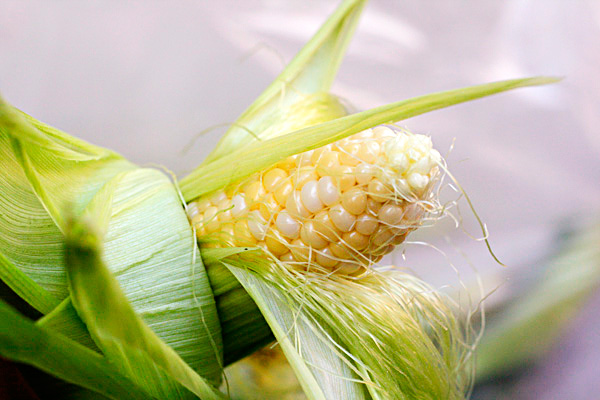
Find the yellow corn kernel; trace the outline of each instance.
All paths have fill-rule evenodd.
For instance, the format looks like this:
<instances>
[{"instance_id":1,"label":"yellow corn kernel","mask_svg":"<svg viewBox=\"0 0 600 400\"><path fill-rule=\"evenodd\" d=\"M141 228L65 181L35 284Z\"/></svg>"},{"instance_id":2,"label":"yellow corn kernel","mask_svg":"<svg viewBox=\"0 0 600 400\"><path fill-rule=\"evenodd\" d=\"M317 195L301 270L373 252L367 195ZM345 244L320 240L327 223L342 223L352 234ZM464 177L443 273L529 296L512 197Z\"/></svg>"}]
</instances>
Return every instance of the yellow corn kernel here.
<instances>
[{"instance_id":1,"label":"yellow corn kernel","mask_svg":"<svg viewBox=\"0 0 600 400\"><path fill-rule=\"evenodd\" d=\"M368 246L369 242L369 237L360 233L355 230L355 231L344 233L342 236L343 241L350 247L355 250L360 251L364 250Z\"/></svg>"},{"instance_id":2,"label":"yellow corn kernel","mask_svg":"<svg viewBox=\"0 0 600 400\"><path fill-rule=\"evenodd\" d=\"M328 268L332 268L336 267L339 263L335 256L329 248L325 248L316 253L316 263L323 267Z\"/></svg>"},{"instance_id":3,"label":"yellow corn kernel","mask_svg":"<svg viewBox=\"0 0 600 400\"><path fill-rule=\"evenodd\" d=\"M248 184L243 188L243 192L246 203L252 206L254 204L258 202L264 196L265 192L264 188L261 181L257 180Z\"/></svg>"},{"instance_id":4,"label":"yellow corn kernel","mask_svg":"<svg viewBox=\"0 0 600 400\"><path fill-rule=\"evenodd\" d=\"M316 171L320 177L326 176L330 176L336 168L340 166L339 157L339 152L330 150L331 151L324 151L320 156L316 164Z\"/></svg>"},{"instance_id":5,"label":"yellow corn kernel","mask_svg":"<svg viewBox=\"0 0 600 400\"><path fill-rule=\"evenodd\" d=\"M337 183L340 191L343 192L352 188L356 183L356 179L355 172L352 166L348 165L341 165L333 170L333 176Z\"/></svg>"},{"instance_id":6,"label":"yellow corn kernel","mask_svg":"<svg viewBox=\"0 0 600 400\"><path fill-rule=\"evenodd\" d=\"M302 242L306 245L318 250L325 248L329 243L327 236L321 233L317 228L316 221L308 221L303 224L301 230L300 235Z\"/></svg>"},{"instance_id":7,"label":"yellow corn kernel","mask_svg":"<svg viewBox=\"0 0 600 400\"><path fill-rule=\"evenodd\" d=\"M342 196L341 203L343 208L349 212L354 215L359 215L363 213L366 209L367 203L367 195L362 189L358 188L353 188L346 191Z\"/></svg>"},{"instance_id":8,"label":"yellow corn kernel","mask_svg":"<svg viewBox=\"0 0 600 400\"><path fill-rule=\"evenodd\" d=\"M361 161L359 157L360 149L360 143L356 142L350 142L339 146L340 152L340 160L344 165L353 166L358 165Z\"/></svg>"},{"instance_id":9,"label":"yellow corn kernel","mask_svg":"<svg viewBox=\"0 0 600 400\"><path fill-rule=\"evenodd\" d=\"M288 175L287 175L286 171L280 168L273 168L266 173L263 177L263 184L265 189L269 192L274 191L279 183L283 182Z\"/></svg>"},{"instance_id":10,"label":"yellow corn kernel","mask_svg":"<svg viewBox=\"0 0 600 400\"><path fill-rule=\"evenodd\" d=\"M281 256L289 252L289 243L282 237L275 233L271 232L266 235L265 239L265 243L268 249L273 255L277 256Z\"/></svg>"},{"instance_id":11,"label":"yellow corn kernel","mask_svg":"<svg viewBox=\"0 0 600 400\"><path fill-rule=\"evenodd\" d=\"M392 189L387 186L378 179L375 178L370 181L368 185L368 189L369 197L377 202L382 203L389 199L393 195Z\"/></svg>"},{"instance_id":12,"label":"yellow corn kernel","mask_svg":"<svg viewBox=\"0 0 600 400\"><path fill-rule=\"evenodd\" d=\"M275 198L273 193L268 193L263 199L263 201L259 203L258 208L260 213L265 220L269 220L271 218L275 217L277 213L282 209L279 204Z\"/></svg>"},{"instance_id":13,"label":"yellow corn kernel","mask_svg":"<svg viewBox=\"0 0 600 400\"><path fill-rule=\"evenodd\" d=\"M293 187L292 183L288 180L281 182L274 191L273 194L278 204L283 205L285 204L288 197L294 190L294 185Z\"/></svg>"}]
</instances>

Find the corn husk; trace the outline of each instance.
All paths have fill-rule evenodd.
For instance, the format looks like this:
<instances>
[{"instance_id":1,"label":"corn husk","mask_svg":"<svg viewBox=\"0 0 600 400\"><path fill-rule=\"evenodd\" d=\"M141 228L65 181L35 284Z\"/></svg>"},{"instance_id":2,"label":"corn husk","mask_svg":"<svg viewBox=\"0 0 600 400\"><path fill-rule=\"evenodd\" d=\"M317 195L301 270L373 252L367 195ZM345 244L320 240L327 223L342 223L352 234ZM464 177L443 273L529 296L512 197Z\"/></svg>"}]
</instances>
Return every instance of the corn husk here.
<instances>
[{"instance_id":1,"label":"corn husk","mask_svg":"<svg viewBox=\"0 0 600 400\"><path fill-rule=\"evenodd\" d=\"M0 246L2 254L4 281L27 302L44 314L52 313L51 317L41 321L72 338L86 337L82 329L71 329L77 325L76 315L68 304L69 295L64 257L65 213L92 214L100 230L105 231L104 242L106 263L120 282L136 310L152 328L182 355L187 362L217 383L221 374L219 363L221 342L216 308L206 273L202 265L177 193L171 181L161 171L136 167L115 153L83 143L34 120L2 102L2 132L0 150L4 166L2 170L2 212ZM194 333L189 336L181 331L182 326ZM60 306L59 312L52 312L54 306Z\"/></svg>"},{"instance_id":2,"label":"corn husk","mask_svg":"<svg viewBox=\"0 0 600 400\"><path fill-rule=\"evenodd\" d=\"M379 124L393 122L458 103L517 88L554 82L553 78L531 78L500 82L429 95L350 115L328 91L365 1L345 1L283 72L231 128L208 159L177 185L162 170L137 167L113 152L73 138L30 117L2 101L0 105L0 219L0 279L25 302L45 316L33 324L1 304L0 355L29 364L109 398L218 398L214 387L221 382L222 368L276 337L310 399L417 398L460 398L470 387L468 364L471 349L462 342L470 336L441 297L433 296L411 276L393 277L380 274L362 282L329 280L317 276L314 288L275 265L252 257L254 249L221 249L220 253L200 252L182 203L231 184L286 157L318 147ZM378 324L391 308L406 315L383 330ZM30 339L47 344L37 357L26 350ZM407 309L407 298L418 299L419 310ZM397 362L413 372L384 368ZM434 321L426 324L419 315L434 316ZM408 331L397 322L412 320ZM344 300L344 289L356 294ZM334 296L339 303L328 304L328 296ZM348 325L356 317L357 327Z\"/></svg>"}]
</instances>

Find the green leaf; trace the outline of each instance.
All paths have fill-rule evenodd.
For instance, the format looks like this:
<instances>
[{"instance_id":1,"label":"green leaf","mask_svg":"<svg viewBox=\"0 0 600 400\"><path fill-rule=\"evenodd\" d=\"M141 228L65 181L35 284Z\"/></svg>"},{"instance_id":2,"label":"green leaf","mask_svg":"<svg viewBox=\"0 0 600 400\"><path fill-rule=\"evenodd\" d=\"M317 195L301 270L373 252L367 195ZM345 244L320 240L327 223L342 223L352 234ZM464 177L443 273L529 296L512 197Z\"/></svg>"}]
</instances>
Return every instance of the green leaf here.
<instances>
[{"instance_id":1,"label":"green leaf","mask_svg":"<svg viewBox=\"0 0 600 400\"><path fill-rule=\"evenodd\" d=\"M194 236L175 186L165 174L155 169L136 167L115 153L80 141L29 117L0 100L0 158L4 166L0 171L0 252L3 256L0 277L23 298L44 313L51 311L54 305L69 296L64 261L63 231L66 210L76 215L88 215L105 235L105 259L109 268L118 279L135 309L157 334L178 352L182 358L204 377L218 384L222 373L222 340L215 302L207 275L198 252ZM82 343L91 343L91 339L82 337L82 329L71 329L80 325L71 309L64 307L41 322Z\"/></svg>"},{"instance_id":2,"label":"green leaf","mask_svg":"<svg viewBox=\"0 0 600 400\"><path fill-rule=\"evenodd\" d=\"M259 349L274 341L273 334L260 311L250 296L243 288L234 276L220 261L225 258L245 252L249 248L203 248L201 254L206 267L216 301L221 325L224 349L224 365L226 366L245 357Z\"/></svg>"},{"instance_id":3,"label":"green leaf","mask_svg":"<svg viewBox=\"0 0 600 400\"><path fill-rule=\"evenodd\" d=\"M317 148L372 127L382 124L396 122L431 111L498 93L522 87L548 84L558 81L554 78L538 77L503 81L474 86L426 95L394 103L308 127L288 134L264 141L252 143L210 163L201 165L179 182L186 201L190 201L200 196L214 191L264 169L289 156Z\"/></svg>"},{"instance_id":4,"label":"green leaf","mask_svg":"<svg viewBox=\"0 0 600 400\"><path fill-rule=\"evenodd\" d=\"M74 341L100 353L100 351L92 339L85 325L78 315L72 304L71 298L67 297L53 310L38 320L36 325L63 335L69 339Z\"/></svg>"},{"instance_id":5,"label":"green leaf","mask_svg":"<svg viewBox=\"0 0 600 400\"><path fill-rule=\"evenodd\" d=\"M322 330L324 326L315 326L314 322L310 320L298 306L295 312L289 305L289 299L285 298L278 288L248 270L229 264L225 264L241 283L256 303L269 325L295 373L307 397L312 400L323 399L368 399L363 386L350 368L333 348L330 338Z\"/></svg>"},{"instance_id":6,"label":"green leaf","mask_svg":"<svg viewBox=\"0 0 600 400\"><path fill-rule=\"evenodd\" d=\"M4 302L0 300L0 355L9 359L34 366L61 379L100 393L111 399L148 399L148 394L116 371L114 367L101 355L68 339L61 335L37 326L7 306Z\"/></svg>"},{"instance_id":7,"label":"green leaf","mask_svg":"<svg viewBox=\"0 0 600 400\"><path fill-rule=\"evenodd\" d=\"M116 154L81 142L46 126L25 115L0 99L0 158L3 164L0 173L0 252L16 267L53 296L61 300L67 295L66 278L63 262L63 237L61 231L63 223L62 211L66 209L81 211L100 188L118 173L135 168Z\"/></svg>"},{"instance_id":8,"label":"green leaf","mask_svg":"<svg viewBox=\"0 0 600 400\"><path fill-rule=\"evenodd\" d=\"M66 234L66 260L69 284L74 306L98 345L106 356L120 372L147 390L156 398L182 399L193 398L192 393L203 399L219 399L223 397L217 390L195 372L178 356L176 352L159 339L134 311L118 283L101 260L100 239L84 221L80 220L73 222Z\"/></svg>"},{"instance_id":9,"label":"green leaf","mask_svg":"<svg viewBox=\"0 0 600 400\"><path fill-rule=\"evenodd\" d=\"M13 265L1 252L0 254L0 279L8 285L16 294L41 313L48 313L59 304L60 301L46 291L20 270Z\"/></svg>"},{"instance_id":10,"label":"green leaf","mask_svg":"<svg viewBox=\"0 0 600 400\"><path fill-rule=\"evenodd\" d=\"M224 249L206 249L208 263L219 259L238 279L255 301L297 374L307 395L316 398L366 398L423 399L463 399L472 379L472 332L467 319L458 318L458 311L449 299L415 277L396 270L375 271L360 277L349 278L344 276L294 271L269 259L262 252L252 248Z\"/></svg>"},{"instance_id":11,"label":"green leaf","mask_svg":"<svg viewBox=\"0 0 600 400\"><path fill-rule=\"evenodd\" d=\"M348 44L357 24L361 12L366 2L365 0L345 0L274 81L235 122L222 138L205 162L211 162L257 139L262 140L293 131L325 120L339 117L347 113L336 99L327 94L337 72ZM289 110L297 103L306 101L310 94L317 94L309 97L311 112L304 114Z\"/></svg>"}]
</instances>

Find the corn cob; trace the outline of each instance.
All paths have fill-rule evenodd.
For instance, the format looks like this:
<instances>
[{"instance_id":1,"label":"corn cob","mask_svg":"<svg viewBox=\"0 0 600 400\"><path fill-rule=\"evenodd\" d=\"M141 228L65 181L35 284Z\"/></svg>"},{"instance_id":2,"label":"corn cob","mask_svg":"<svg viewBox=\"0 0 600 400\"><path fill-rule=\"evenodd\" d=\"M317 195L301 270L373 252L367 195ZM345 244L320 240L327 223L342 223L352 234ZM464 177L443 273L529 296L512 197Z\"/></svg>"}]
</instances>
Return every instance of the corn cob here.
<instances>
[{"instance_id":1,"label":"corn cob","mask_svg":"<svg viewBox=\"0 0 600 400\"><path fill-rule=\"evenodd\" d=\"M431 205L432 189L439 171L440 155L432 146L431 138L388 126L377 126L321 148L287 158L265 171L256 174L242 182L192 202L188 205L188 214L200 240L207 246L258 246L281 261L303 269L310 267L345 273L353 273L378 261L396 246L404 241L408 233L417 228Z\"/></svg>"}]
</instances>

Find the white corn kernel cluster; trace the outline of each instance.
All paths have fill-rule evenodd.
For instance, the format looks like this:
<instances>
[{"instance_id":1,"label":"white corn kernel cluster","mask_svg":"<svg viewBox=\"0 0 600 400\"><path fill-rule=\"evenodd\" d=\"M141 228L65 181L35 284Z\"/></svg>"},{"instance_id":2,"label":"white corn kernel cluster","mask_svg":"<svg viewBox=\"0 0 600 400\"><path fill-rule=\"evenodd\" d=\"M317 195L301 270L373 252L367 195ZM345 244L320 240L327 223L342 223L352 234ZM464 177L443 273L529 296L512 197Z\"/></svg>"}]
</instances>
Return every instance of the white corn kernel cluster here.
<instances>
[{"instance_id":1,"label":"white corn kernel cluster","mask_svg":"<svg viewBox=\"0 0 600 400\"><path fill-rule=\"evenodd\" d=\"M265 171L254 175L240 184L188 204L188 215L199 237L207 246L259 246L280 260L303 269L314 268L351 273L378 261L406 238L407 234L419 226L428 204L441 159L440 154L435 150L429 137L386 126L378 126L318 149L287 158Z\"/></svg>"}]
</instances>

